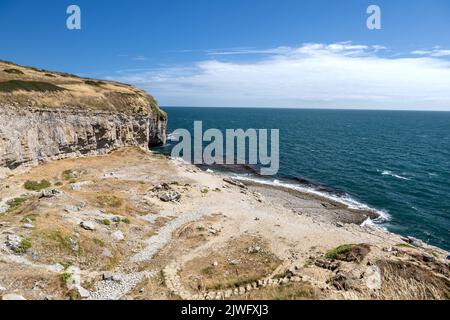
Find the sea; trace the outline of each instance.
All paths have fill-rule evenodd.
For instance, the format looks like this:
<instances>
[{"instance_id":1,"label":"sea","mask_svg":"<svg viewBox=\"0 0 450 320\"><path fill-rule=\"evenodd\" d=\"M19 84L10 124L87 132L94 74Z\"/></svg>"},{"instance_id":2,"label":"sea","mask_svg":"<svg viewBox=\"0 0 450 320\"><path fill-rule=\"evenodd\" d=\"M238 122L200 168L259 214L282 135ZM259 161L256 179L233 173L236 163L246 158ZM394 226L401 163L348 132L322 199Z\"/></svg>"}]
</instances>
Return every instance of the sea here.
<instances>
[{"instance_id":1,"label":"sea","mask_svg":"<svg viewBox=\"0 0 450 320\"><path fill-rule=\"evenodd\" d=\"M249 179L321 195L346 204L350 207L375 210L380 215L378 219L365 222L405 236L412 236L434 245L450 251L450 112L394 111L295 109L272 108L218 108L169 107L163 108L169 115L168 129L169 133L181 128L193 133L194 121L202 121L203 129L215 128L224 131L228 129L279 129L280 166L277 176L261 176L250 167L235 166L201 166L205 170L221 170L242 179ZM169 155L176 142L170 134L168 144L154 150Z\"/></svg>"}]
</instances>

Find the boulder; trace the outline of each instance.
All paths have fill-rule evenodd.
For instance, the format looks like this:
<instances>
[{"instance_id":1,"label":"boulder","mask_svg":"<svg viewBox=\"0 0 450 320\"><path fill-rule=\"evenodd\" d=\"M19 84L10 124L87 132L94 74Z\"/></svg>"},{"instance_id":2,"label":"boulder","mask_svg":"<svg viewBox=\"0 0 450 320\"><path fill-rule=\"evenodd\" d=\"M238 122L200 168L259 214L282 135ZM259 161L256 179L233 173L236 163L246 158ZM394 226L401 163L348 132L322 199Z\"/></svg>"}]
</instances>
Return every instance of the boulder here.
<instances>
[{"instance_id":1,"label":"boulder","mask_svg":"<svg viewBox=\"0 0 450 320\"><path fill-rule=\"evenodd\" d=\"M334 286L337 290L344 290L346 291L354 287L354 279L352 279L349 275L342 272L338 272L330 279L329 283Z\"/></svg>"},{"instance_id":2,"label":"boulder","mask_svg":"<svg viewBox=\"0 0 450 320\"><path fill-rule=\"evenodd\" d=\"M172 202L180 200L181 196L181 194L175 191L166 191L158 194L158 198L162 201L165 202Z\"/></svg>"},{"instance_id":3,"label":"boulder","mask_svg":"<svg viewBox=\"0 0 450 320\"><path fill-rule=\"evenodd\" d=\"M113 239L117 241L121 241L125 238L123 234L120 230L113 232L112 235Z\"/></svg>"},{"instance_id":4,"label":"boulder","mask_svg":"<svg viewBox=\"0 0 450 320\"><path fill-rule=\"evenodd\" d=\"M380 290L381 288L382 281L380 268L378 266L374 265L369 265L371 266L368 266L364 274L364 278L366 286L370 289L373 290Z\"/></svg>"},{"instance_id":5,"label":"boulder","mask_svg":"<svg viewBox=\"0 0 450 320\"><path fill-rule=\"evenodd\" d=\"M91 231L95 231L96 227L95 228L95 224L94 222L86 221L82 221L80 224L81 227L86 230Z\"/></svg>"},{"instance_id":6,"label":"boulder","mask_svg":"<svg viewBox=\"0 0 450 320\"><path fill-rule=\"evenodd\" d=\"M255 254L260 252L261 251L261 247L257 246L253 246L248 248L248 253L251 254Z\"/></svg>"},{"instance_id":7,"label":"boulder","mask_svg":"<svg viewBox=\"0 0 450 320\"><path fill-rule=\"evenodd\" d=\"M318 267L333 271L339 268L340 267L340 263L337 261L326 259L316 259L314 263Z\"/></svg>"},{"instance_id":8,"label":"boulder","mask_svg":"<svg viewBox=\"0 0 450 320\"><path fill-rule=\"evenodd\" d=\"M62 192L56 189L45 189L47 190L43 190L40 195L40 198L49 198L56 197L62 195Z\"/></svg>"},{"instance_id":9,"label":"boulder","mask_svg":"<svg viewBox=\"0 0 450 320\"><path fill-rule=\"evenodd\" d=\"M223 181L227 183L238 187L243 189L247 189L247 188L244 184L239 181L236 180L232 178L224 178Z\"/></svg>"},{"instance_id":10,"label":"boulder","mask_svg":"<svg viewBox=\"0 0 450 320\"><path fill-rule=\"evenodd\" d=\"M14 234L9 234L11 235L7 235L7 239L6 244L10 249L16 252L20 250L21 243L22 241L22 237L19 236Z\"/></svg>"}]
</instances>

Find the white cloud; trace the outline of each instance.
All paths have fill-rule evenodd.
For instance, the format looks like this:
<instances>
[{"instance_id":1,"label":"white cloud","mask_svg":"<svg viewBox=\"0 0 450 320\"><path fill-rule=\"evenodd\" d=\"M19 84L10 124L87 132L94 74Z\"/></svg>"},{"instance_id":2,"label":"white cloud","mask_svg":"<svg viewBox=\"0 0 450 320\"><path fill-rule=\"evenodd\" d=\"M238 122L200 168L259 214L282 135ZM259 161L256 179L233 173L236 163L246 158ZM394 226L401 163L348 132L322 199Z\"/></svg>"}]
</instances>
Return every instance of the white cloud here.
<instances>
[{"instance_id":1,"label":"white cloud","mask_svg":"<svg viewBox=\"0 0 450 320\"><path fill-rule=\"evenodd\" d=\"M416 50L411 52L411 54L416 55L428 56L433 57L443 57L450 56L450 50L444 49L439 48L441 47L436 47L430 50Z\"/></svg>"},{"instance_id":2,"label":"white cloud","mask_svg":"<svg viewBox=\"0 0 450 320\"><path fill-rule=\"evenodd\" d=\"M122 73L111 78L121 81L135 84L146 89L158 99L161 105L200 106L294 107L310 108L357 108L450 110L450 61L429 56L394 58L381 57L378 51L386 49L381 46L358 45L347 42L331 44L309 43L296 48L284 47L264 50L244 49L217 50L215 55L265 54L255 62L223 61L217 59L200 61L188 66L162 68L149 71L141 71Z\"/></svg>"}]
</instances>

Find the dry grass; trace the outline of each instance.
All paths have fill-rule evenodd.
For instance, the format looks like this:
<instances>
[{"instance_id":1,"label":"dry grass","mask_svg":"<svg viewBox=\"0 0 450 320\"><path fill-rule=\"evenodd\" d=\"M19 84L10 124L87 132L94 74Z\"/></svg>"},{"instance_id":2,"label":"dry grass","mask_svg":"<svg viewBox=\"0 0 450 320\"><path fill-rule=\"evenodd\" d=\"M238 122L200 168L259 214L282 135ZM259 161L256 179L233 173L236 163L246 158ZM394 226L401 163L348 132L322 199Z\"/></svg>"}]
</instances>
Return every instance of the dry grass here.
<instances>
[{"instance_id":1,"label":"dry grass","mask_svg":"<svg viewBox=\"0 0 450 320\"><path fill-rule=\"evenodd\" d=\"M271 253L266 244L260 239L254 237L247 236L231 241L224 247L213 251L205 257L199 257L192 260L185 264L180 274L181 278L185 282L185 286L198 291L226 289L237 287L259 280L269 275L278 267L281 262L275 255ZM261 247L260 251L256 253L249 253L249 247ZM217 265L213 264L217 261Z\"/></svg>"},{"instance_id":2,"label":"dry grass","mask_svg":"<svg viewBox=\"0 0 450 320\"><path fill-rule=\"evenodd\" d=\"M137 89L127 85L111 81L83 78L73 75L26 67L0 61L0 101L6 105L18 105L22 108L30 106L34 107L49 108L85 109L103 111L119 112L130 114L154 114L161 118L166 118L166 114L160 110L155 99L142 90Z\"/></svg>"},{"instance_id":3,"label":"dry grass","mask_svg":"<svg viewBox=\"0 0 450 320\"><path fill-rule=\"evenodd\" d=\"M376 299L387 300L438 300L447 299L450 288L450 281L445 277L437 275L428 269L423 267L417 266L407 262L391 261L378 261L377 264L380 268L382 273L382 289L378 292L372 292L368 297Z\"/></svg>"},{"instance_id":4,"label":"dry grass","mask_svg":"<svg viewBox=\"0 0 450 320\"><path fill-rule=\"evenodd\" d=\"M282 286L270 287L266 287L258 289L237 297L232 298L240 300L244 299L249 300L305 300L318 299L319 295L318 290L310 284L306 282L296 282L294 283L289 283Z\"/></svg>"}]
</instances>

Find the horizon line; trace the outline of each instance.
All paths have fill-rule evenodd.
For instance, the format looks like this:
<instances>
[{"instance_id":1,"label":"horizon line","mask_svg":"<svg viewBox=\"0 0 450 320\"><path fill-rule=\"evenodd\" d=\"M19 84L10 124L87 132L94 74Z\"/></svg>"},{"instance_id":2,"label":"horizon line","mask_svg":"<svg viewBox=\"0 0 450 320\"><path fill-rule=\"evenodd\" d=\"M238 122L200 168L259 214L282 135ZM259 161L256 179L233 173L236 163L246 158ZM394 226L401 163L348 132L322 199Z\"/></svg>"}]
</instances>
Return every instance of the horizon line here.
<instances>
[{"instance_id":1,"label":"horizon line","mask_svg":"<svg viewBox=\"0 0 450 320\"><path fill-rule=\"evenodd\" d=\"M338 111L393 111L416 112L450 112L450 109L446 110L432 109L428 110L424 109L391 109L369 108L362 108L358 109L349 107L350 108L331 108L327 107L323 108L299 107L258 107L238 106L240 107L234 106L191 106L169 105L160 105L161 108L206 108L229 109L266 109L287 110L285 109L292 110L305 110Z\"/></svg>"}]
</instances>

